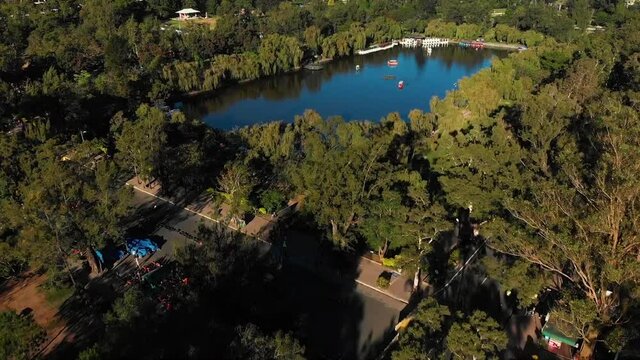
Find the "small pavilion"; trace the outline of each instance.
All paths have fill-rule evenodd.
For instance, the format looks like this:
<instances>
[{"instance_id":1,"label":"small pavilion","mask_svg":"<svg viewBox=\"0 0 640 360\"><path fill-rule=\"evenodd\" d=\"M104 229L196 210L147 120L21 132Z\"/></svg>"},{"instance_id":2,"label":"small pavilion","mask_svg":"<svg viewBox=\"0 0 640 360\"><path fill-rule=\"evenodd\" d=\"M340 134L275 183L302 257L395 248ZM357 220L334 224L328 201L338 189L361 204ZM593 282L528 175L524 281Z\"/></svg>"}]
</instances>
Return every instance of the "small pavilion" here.
<instances>
[{"instance_id":1,"label":"small pavilion","mask_svg":"<svg viewBox=\"0 0 640 360\"><path fill-rule=\"evenodd\" d=\"M196 18L200 12L200 11L190 8L186 8L176 12L179 16L179 20L186 20Z\"/></svg>"}]
</instances>

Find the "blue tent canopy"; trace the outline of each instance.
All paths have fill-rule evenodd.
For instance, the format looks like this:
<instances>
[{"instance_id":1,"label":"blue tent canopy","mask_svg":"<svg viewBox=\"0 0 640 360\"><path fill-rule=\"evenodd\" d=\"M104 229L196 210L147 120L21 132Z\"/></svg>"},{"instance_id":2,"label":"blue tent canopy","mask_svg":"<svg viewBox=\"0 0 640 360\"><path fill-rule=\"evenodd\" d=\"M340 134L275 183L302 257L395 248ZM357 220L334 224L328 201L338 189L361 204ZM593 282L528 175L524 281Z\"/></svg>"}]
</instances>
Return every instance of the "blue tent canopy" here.
<instances>
[{"instance_id":1,"label":"blue tent canopy","mask_svg":"<svg viewBox=\"0 0 640 360\"><path fill-rule=\"evenodd\" d=\"M126 244L127 248L130 254L137 257L144 257L158 250L159 248L156 243L149 239L127 239Z\"/></svg>"}]
</instances>

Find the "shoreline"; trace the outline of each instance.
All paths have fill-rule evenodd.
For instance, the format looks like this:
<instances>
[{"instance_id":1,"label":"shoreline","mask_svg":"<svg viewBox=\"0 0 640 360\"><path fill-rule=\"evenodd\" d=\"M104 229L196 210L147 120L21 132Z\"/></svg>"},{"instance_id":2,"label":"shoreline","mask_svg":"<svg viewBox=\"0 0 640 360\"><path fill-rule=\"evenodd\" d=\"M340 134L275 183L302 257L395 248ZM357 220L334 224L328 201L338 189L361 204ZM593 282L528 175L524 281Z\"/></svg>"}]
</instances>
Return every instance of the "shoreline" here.
<instances>
[{"instance_id":1,"label":"shoreline","mask_svg":"<svg viewBox=\"0 0 640 360\"><path fill-rule=\"evenodd\" d=\"M222 85L218 88L211 90L200 90L177 94L169 97L168 102L175 104L176 103L206 95L211 94L219 90L232 86L244 84L254 81L280 75L289 74L305 70L303 65L301 65L288 71L264 77L259 77L255 79L248 79ZM491 42L484 42L484 48L507 51L519 51L523 45ZM355 57L368 55L359 55L356 51L353 54L336 58L322 58L312 62L314 64L327 64L339 58L349 57L347 56ZM448 39L449 44L457 45L464 40L454 39ZM393 46L383 50L376 49L376 51L386 51L396 46ZM405 48L400 44L398 43L399 46Z\"/></svg>"},{"instance_id":2,"label":"shoreline","mask_svg":"<svg viewBox=\"0 0 640 360\"><path fill-rule=\"evenodd\" d=\"M489 49L501 50L510 51L520 51L521 48L526 48L525 45L517 44L506 43L490 42L481 42L484 44L484 48ZM461 40L458 39L454 40L449 40L449 43L458 45L462 42L468 41L470 40Z\"/></svg>"},{"instance_id":3,"label":"shoreline","mask_svg":"<svg viewBox=\"0 0 640 360\"><path fill-rule=\"evenodd\" d=\"M250 82L275 76L279 76L293 73L305 70L303 64L290 70L276 74L267 76L263 76L253 79L247 79L225 84L215 89L211 90L198 90L185 93L180 93L170 96L168 100L170 103L174 103L179 102L185 99L195 98L199 96L206 95L225 88L231 86L245 84ZM315 64L325 64L333 61L336 58L323 58L311 63Z\"/></svg>"}]
</instances>

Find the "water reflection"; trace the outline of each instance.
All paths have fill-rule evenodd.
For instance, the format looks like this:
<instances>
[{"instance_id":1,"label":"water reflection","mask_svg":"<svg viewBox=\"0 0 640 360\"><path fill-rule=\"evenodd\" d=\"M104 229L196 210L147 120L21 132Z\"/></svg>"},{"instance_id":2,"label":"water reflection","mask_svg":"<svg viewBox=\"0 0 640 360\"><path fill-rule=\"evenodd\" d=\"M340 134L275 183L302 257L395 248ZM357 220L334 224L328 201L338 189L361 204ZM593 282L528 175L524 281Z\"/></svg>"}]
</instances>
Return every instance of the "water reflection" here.
<instances>
[{"instance_id":1,"label":"water reflection","mask_svg":"<svg viewBox=\"0 0 640 360\"><path fill-rule=\"evenodd\" d=\"M468 76L489 65L492 56L507 56L504 52L466 49L451 46L444 48L436 48L430 56L422 49L403 49L399 48L367 55L340 59L325 65L322 71L301 71L267 78L233 86L185 101L185 111L190 117L201 118L212 126L225 129L261 122L276 120L292 121L294 116L311 107L325 116L340 115L348 119L378 119L390 112L397 111L404 115L414 108L428 109L429 99L433 96L443 96L460 77ZM393 68L387 67L388 59L398 59L400 66ZM399 92L395 85L398 79L406 82L406 88ZM361 71L355 71L355 65L360 65ZM385 80L385 77L393 77L394 81Z\"/></svg>"}]
</instances>

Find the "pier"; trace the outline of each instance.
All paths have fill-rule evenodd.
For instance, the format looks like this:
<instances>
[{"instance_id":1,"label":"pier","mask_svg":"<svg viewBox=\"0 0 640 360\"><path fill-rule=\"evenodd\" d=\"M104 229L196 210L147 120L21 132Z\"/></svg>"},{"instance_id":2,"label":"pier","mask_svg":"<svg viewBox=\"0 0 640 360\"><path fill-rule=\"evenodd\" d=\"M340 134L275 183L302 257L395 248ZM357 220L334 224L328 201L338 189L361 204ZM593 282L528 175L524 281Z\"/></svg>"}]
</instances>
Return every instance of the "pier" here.
<instances>
[{"instance_id":1,"label":"pier","mask_svg":"<svg viewBox=\"0 0 640 360\"><path fill-rule=\"evenodd\" d=\"M358 55L364 55L376 52L390 49L397 45L397 42L393 41L393 42L386 44L376 45L364 50L359 50L355 53Z\"/></svg>"}]
</instances>

